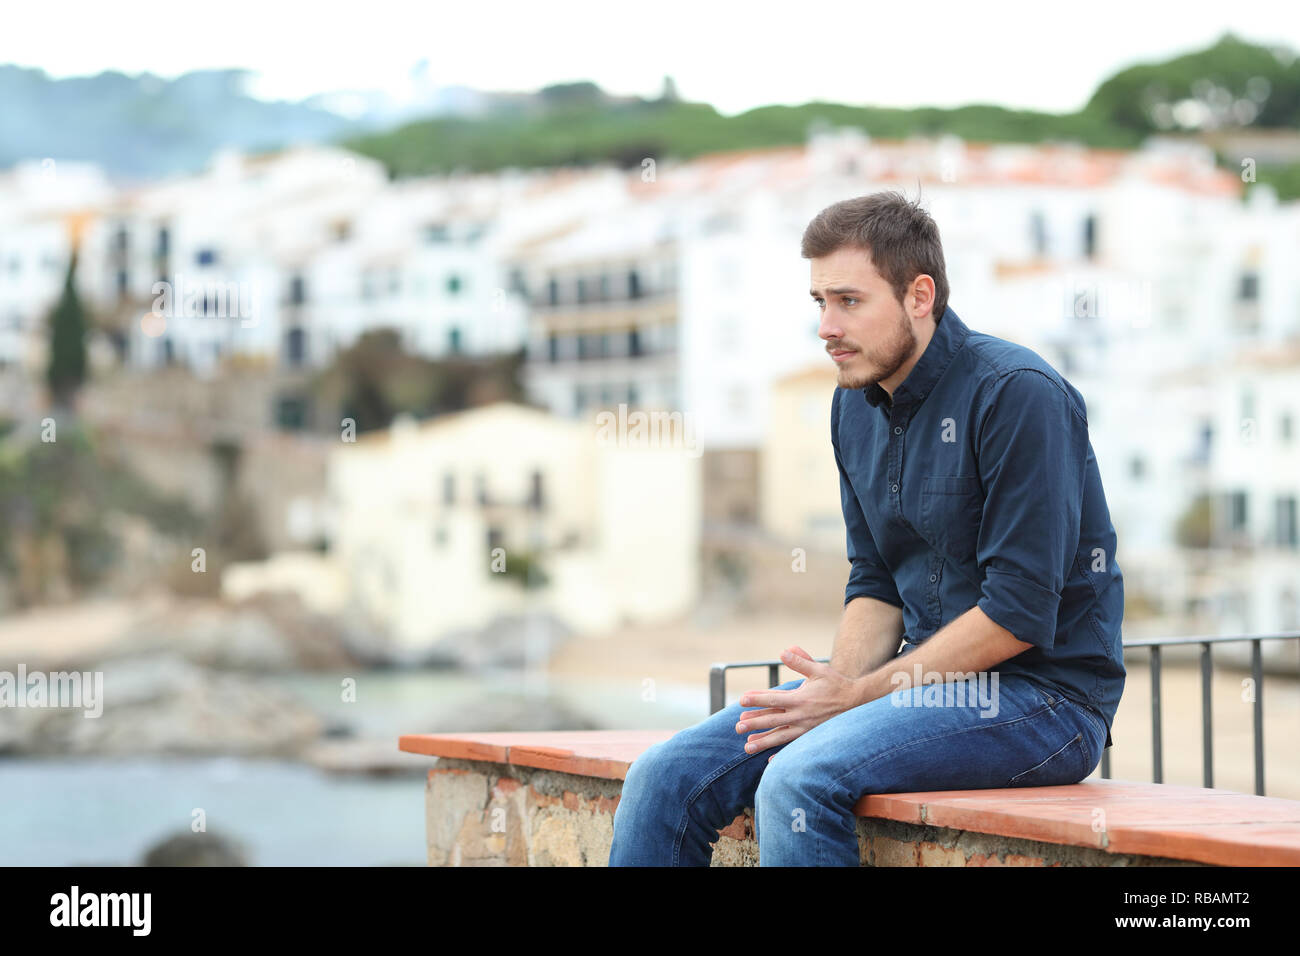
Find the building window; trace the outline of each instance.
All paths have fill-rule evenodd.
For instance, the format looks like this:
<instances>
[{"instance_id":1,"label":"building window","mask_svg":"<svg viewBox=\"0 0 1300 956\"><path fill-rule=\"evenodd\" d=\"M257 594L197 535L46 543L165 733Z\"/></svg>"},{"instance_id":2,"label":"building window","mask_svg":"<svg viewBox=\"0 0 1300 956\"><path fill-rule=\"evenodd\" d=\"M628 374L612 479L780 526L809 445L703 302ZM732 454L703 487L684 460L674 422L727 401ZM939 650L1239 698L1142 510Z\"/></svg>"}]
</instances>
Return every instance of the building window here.
<instances>
[{"instance_id":1,"label":"building window","mask_svg":"<svg viewBox=\"0 0 1300 956\"><path fill-rule=\"evenodd\" d=\"M629 270L627 274L627 287L629 299L639 299L643 294L640 277L637 271L633 270Z\"/></svg>"},{"instance_id":2,"label":"building window","mask_svg":"<svg viewBox=\"0 0 1300 956\"><path fill-rule=\"evenodd\" d=\"M531 482L529 502L529 506L534 509L539 511L543 510L545 506L544 485L544 476L540 470L533 470L531 477Z\"/></svg>"},{"instance_id":3,"label":"building window","mask_svg":"<svg viewBox=\"0 0 1300 956\"><path fill-rule=\"evenodd\" d=\"M481 506L487 506L490 502L485 476L481 472L476 474L475 478L476 498L477 503Z\"/></svg>"},{"instance_id":4,"label":"building window","mask_svg":"<svg viewBox=\"0 0 1300 956\"><path fill-rule=\"evenodd\" d=\"M453 326L449 331L448 347L451 354L460 354L462 350L461 328Z\"/></svg>"},{"instance_id":5,"label":"building window","mask_svg":"<svg viewBox=\"0 0 1300 956\"><path fill-rule=\"evenodd\" d=\"M203 248L196 251L196 264L199 266L208 266L215 265L217 260L217 254L215 249L209 248Z\"/></svg>"},{"instance_id":6,"label":"building window","mask_svg":"<svg viewBox=\"0 0 1300 956\"><path fill-rule=\"evenodd\" d=\"M1096 216L1090 214L1085 218L1083 226L1083 252L1085 257L1089 259L1095 258L1096 252L1096 241L1097 223Z\"/></svg>"},{"instance_id":7,"label":"building window","mask_svg":"<svg viewBox=\"0 0 1300 956\"><path fill-rule=\"evenodd\" d=\"M295 367L302 365L306 358L306 331L302 328L296 327L290 329L287 335L286 348L286 357L289 365Z\"/></svg>"},{"instance_id":8,"label":"building window","mask_svg":"<svg viewBox=\"0 0 1300 956\"><path fill-rule=\"evenodd\" d=\"M1197 443L1192 455L1193 463L1205 464L1209 462L1212 448L1214 431L1212 423L1202 423L1199 431Z\"/></svg>"},{"instance_id":9,"label":"building window","mask_svg":"<svg viewBox=\"0 0 1300 956\"><path fill-rule=\"evenodd\" d=\"M1047 254L1048 250L1047 232L1045 218L1041 211L1034 211L1031 217L1030 228L1033 251L1036 256L1042 256Z\"/></svg>"},{"instance_id":10,"label":"building window","mask_svg":"<svg viewBox=\"0 0 1300 956\"><path fill-rule=\"evenodd\" d=\"M552 333L548 337L548 353L549 361L553 363L559 361L559 339L556 334Z\"/></svg>"},{"instance_id":11,"label":"building window","mask_svg":"<svg viewBox=\"0 0 1300 956\"><path fill-rule=\"evenodd\" d=\"M548 305L555 306L559 304L559 284L557 279L551 278L548 282Z\"/></svg>"},{"instance_id":12,"label":"building window","mask_svg":"<svg viewBox=\"0 0 1300 956\"><path fill-rule=\"evenodd\" d=\"M1294 550L1298 548L1297 525L1297 499L1292 496L1280 496L1276 499L1275 508L1275 541L1279 547Z\"/></svg>"},{"instance_id":13,"label":"building window","mask_svg":"<svg viewBox=\"0 0 1300 956\"><path fill-rule=\"evenodd\" d=\"M631 356L642 356L643 350L639 330L633 327L628 333L627 353Z\"/></svg>"},{"instance_id":14,"label":"building window","mask_svg":"<svg viewBox=\"0 0 1300 956\"><path fill-rule=\"evenodd\" d=\"M488 528L487 533L487 546L490 553L503 546L503 534L500 528L493 526Z\"/></svg>"},{"instance_id":15,"label":"building window","mask_svg":"<svg viewBox=\"0 0 1300 956\"><path fill-rule=\"evenodd\" d=\"M453 472L448 472L443 475L442 492L442 501L444 505L453 505L455 501L455 476Z\"/></svg>"},{"instance_id":16,"label":"building window","mask_svg":"<svg viewBox=\"0 0 1300 956\"><path fill-rule=\"evenodd\" d=\"M276 420L279 428L287 430L304 430L307 425L307 403L303 398L294 396L285 396L278 399L276 409Z\"/></svg>"},{"instance_id":17,"label":"building window","mask_svg":"<svg viewBox=\"0 0 1300 956\"><path fill-rule=\"evenodd\" d=\"M1229 513L1229 530L1235 532L1244 531L1247 525L1248 514L1247 503L1247 497L1245 492L1238 491L1230 493L1228 497Z\"/></svg>"},{"instance_id":18,"label":"building window","mask_svg":"<svg viewBox=\"0 0 1300 956\"><path fill-rule=\"evenodd\" d=\"M443 243L448 241L448 227L444 224L430 224L425 227L424 233L426 243L433 244Z\"/></svg>"},{"instance_id":19,"label":"building window","mask_svg":"<svg viewBox=\"0 0 1300 956\"><path fill-rule=\"evenodd\" d=\"M453 273L448 276L446 286L448 294L453 296L457 295L461 292L463 283L459 275Z\"/></svg>"},{"instance_id":20,"label":"building window","mask_svg":"<svg viewBox=\"0 0 1300 956\"><path fill-rule=\"evenodd\" d=\"M1279 422L1279 434L1282 442L1287 443L1291 442L1293 425L1291 416L1287 413L1283 413Z\"/></svg>"},{"instance_id":21,"label":"building window","mask_svg":"<svg viewBox=\"0 0 1300 956\"><path fill-rule=\"evenodd\" d=\"M1144 460L1139 456L1133 456L1130 460L1130 474L1133 479L1139 480L1143 477L1145 469Z\"/></svg>"},{"instance_id":22,"label":"building window","mask_svg":"<svg viewBox=\"0 0 1300 956\"><path fill-rule=\"evenodd\" d=\"M576 281L576 299L577 303L582 304L587 302L587 283L585 279L580 277Z\"/></svg>"},{"instance_id":23,"label":"building window","mask_svg":"<svg viewBox=\"0 0 1300 956\"><path fill-rule=\"evenodd\" d=\"M160 257L165 257L169 254L170 246L170 236L168 227L159 227L157 235L157 255Z\"/></svg>"},{"instance_id":24,"label":"building window","mask_svg":"<svg viewBox=\"0 0 1300 956\"><path fill-rule=\"evenodd\" d=\"M1239 301L1257 301L1259 296L1259 278L1257 273L1253 272L1246 272L1241 275L1239 280L1238 295Z\"/></svg>"},{"instance_id":25,"label":"building window","mask_svg":"<svg viewBox=\"0 0 1300 956\"><path fill-rule=\"evenodd\" d=\"M301 305L305 300L305 286L303 277L299 273L292 276L290 283L289 298L290 305Z\"/></svg>"}]
</instances>

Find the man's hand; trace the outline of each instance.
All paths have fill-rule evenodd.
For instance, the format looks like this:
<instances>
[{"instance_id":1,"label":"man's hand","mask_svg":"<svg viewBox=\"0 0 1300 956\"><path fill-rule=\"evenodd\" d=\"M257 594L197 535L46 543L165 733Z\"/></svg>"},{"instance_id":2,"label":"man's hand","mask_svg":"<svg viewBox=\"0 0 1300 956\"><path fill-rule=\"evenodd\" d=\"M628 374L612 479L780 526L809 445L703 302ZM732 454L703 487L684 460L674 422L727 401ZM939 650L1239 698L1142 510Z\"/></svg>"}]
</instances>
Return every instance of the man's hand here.
<instances>
[{"instance_id":1,"label":"man's hand","mask_svg":"<svg viewBox=\"0 0 1300 956\"><path fill-rule=\"evenodd\" d=\"M807 678L801 686L790 690L747 691L740 699L741 707L756 706L764 709L744 712L735 730L741 734L762 730L749 736L745 749L751 753L790 742L811 728L859 704L856 683L825 664L817 662L801 647L796 646L786 650L781 656L783 663Z\"/></svg>"}]
</instances>

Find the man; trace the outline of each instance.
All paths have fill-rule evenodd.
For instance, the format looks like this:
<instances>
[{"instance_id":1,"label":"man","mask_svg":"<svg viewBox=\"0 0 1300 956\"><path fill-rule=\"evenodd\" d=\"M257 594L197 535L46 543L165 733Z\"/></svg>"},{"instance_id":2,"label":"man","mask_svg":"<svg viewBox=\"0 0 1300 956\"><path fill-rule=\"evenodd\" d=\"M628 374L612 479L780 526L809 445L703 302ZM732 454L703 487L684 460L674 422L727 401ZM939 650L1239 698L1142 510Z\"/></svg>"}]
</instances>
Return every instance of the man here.
<instances>
[{"instance_id":1,"label":"man","mask_svg":"<svg viewBox=\"0 0 1300 956\"><path fill-rule=\"evenodd\" d=\"M739 703L647 750L630 767L615 816L610 865L708 865L717 832L752 804L761 865L860 865L854 806L863 794L1070 784L1087 777L1100 761L1125 680L1120 633L1124 592L1113 529L1088 434L1085 403L1079 393L1033 350L969 329L950 306L939 230L927 213L900 195L886 192L840 202L820 212L803 233L802 256L811 260L811 294L821 311L820 334L839 374L831 405L831 437L839 472L851 572L829 666L793 646L781 658L802 677L770 690L746 692Z\"/></svg>"}]
</instances>

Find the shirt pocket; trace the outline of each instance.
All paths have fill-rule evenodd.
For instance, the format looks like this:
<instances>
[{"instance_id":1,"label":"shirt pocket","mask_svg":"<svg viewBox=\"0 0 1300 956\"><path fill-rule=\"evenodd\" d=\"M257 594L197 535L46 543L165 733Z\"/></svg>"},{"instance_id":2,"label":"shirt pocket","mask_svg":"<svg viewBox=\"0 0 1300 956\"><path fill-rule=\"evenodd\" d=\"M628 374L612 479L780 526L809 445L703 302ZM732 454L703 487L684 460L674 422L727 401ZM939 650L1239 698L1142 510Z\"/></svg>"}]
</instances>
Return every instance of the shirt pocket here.
<instances>
[{"instance_id":1,"label":"shirt pocket","mask_svg":"<svg viewBox=\"0 0 1300 956\"><path fill-rule=\"evenodd\" d=\"M978 477L939 475L923 477L920 491L921 530L934 547L951 559L958 561L974 560L982 517L983 499Z\"/></svg>"}]
</instances>

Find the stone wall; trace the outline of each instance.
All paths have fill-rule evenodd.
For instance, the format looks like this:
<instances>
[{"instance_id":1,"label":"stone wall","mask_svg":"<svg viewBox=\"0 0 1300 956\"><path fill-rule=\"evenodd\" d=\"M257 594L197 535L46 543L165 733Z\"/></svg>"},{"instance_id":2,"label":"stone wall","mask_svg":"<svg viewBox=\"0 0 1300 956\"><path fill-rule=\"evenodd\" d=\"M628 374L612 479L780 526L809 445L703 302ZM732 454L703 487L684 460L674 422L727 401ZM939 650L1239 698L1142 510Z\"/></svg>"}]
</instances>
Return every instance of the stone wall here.
<instances>
[{"instance_id":1,"label":"stone wall","mask_svg":"<svg viewBox=\"0 0 1300 956\"><path fill-rule=\"evenodd\" d=\"M442 757L429 773L426 786L427 862L432 866L607 866L613 831L613 817L623 781L506 764ZM1110 853L1092 848L1055 844L860 816L858 826L862 866L1135 866L1200 865L1156 857ZM722 832L714 848L712 866L757 866L758 848L754 837L752 811L747 811Z\"/></svg>"}]
</instances>

